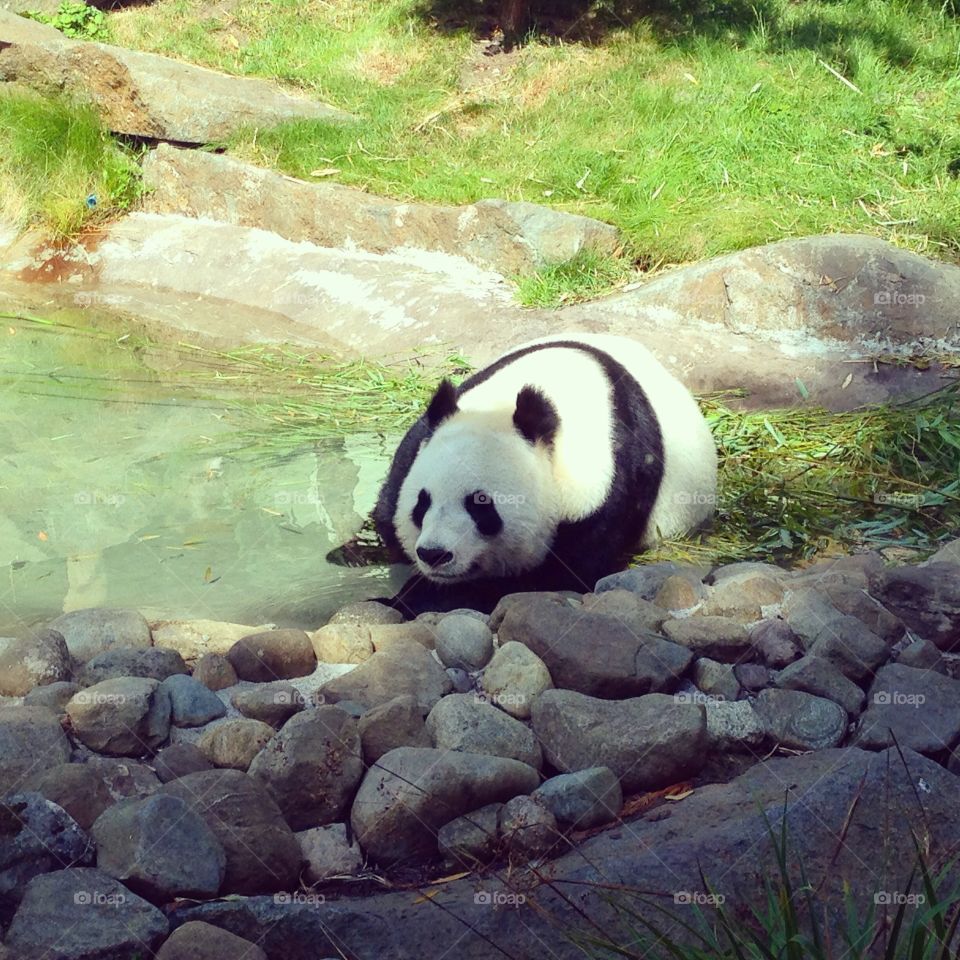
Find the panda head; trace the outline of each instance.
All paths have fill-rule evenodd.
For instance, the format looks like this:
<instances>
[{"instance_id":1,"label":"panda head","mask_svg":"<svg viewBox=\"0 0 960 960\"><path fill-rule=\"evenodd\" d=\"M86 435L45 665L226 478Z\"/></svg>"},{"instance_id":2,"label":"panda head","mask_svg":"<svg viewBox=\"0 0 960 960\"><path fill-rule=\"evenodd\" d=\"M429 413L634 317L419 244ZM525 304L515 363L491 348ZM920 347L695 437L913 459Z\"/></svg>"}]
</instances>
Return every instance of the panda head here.
<instances>
[{"instance_id":1,"label":"panda head","mask_svg":"<svg viewBox=\"0 0 960 960\"><path fill-rule=\"evenodd\" d=\"M552 486L551 449L559 423L554 405L537 389L524 385L513 402L498 410L460 410L455 387L445 379L434 396L425 414L430 430L400 488L394 522L401 545L423 575L436 582L449 583L491 576L507 576L534 568L543 561L551 545L557 526Z\"/></svg>"}]
</instances>

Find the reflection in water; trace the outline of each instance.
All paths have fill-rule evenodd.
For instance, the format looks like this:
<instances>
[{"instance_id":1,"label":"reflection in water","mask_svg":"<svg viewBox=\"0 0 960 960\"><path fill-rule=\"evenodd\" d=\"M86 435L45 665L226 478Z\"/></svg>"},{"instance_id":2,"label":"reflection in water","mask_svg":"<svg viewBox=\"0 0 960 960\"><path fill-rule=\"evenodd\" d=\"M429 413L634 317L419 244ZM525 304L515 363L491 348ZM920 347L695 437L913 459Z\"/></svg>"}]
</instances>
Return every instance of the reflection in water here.
<instances>
[{"instance_id":1,"label":"reflection in water","mask_svg":"<svg viewBox=\"0 0 960 960\"><path fill-rule=\"evenodd\" d=\"M336 567L325 562L326 552L356 532L373 502L393 446L379 437L356 437L309 446L270 461L230 448L238 427L235 396L195 384L178 367L176 351L142 351L101 335L3 319L0 332L0 636L76 608L98 605L131 606L152 618L193 617L316 628L337 607L351 600L391 592L386 570Z\"/></svg>"}]
</instances>

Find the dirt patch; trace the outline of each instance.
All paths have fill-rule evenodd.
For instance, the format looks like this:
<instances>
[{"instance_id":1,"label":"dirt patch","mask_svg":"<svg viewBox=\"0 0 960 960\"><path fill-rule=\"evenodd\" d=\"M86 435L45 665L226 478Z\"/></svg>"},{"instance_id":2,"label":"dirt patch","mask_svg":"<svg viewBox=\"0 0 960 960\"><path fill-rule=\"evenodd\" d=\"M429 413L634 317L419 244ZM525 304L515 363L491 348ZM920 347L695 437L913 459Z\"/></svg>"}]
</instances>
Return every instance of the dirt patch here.
<instances>
[{"instance_id":1,"label":"dirt patch","mask_svg":"<svg viewBox=\"0 0 960 960\"><path fill-rule=\"evenodd\" d=\"M508 51L503 48L497 34L491 36L473 43L460 75L460 89L465 93L477 92L497 85L507 80L524 57L525 52L524 48L516 47Z\"/></svg>"}]
</instances>

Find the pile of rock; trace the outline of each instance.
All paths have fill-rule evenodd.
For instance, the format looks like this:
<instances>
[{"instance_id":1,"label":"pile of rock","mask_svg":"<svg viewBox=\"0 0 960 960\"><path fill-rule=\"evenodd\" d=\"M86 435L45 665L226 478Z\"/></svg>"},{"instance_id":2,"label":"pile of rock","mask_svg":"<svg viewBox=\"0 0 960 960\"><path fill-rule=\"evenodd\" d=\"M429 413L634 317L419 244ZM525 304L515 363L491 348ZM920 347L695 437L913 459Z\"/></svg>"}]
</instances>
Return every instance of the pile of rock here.
<instances>
[{"instance_id":1,"label":"pile of rock","mask_svg":"<svg viewBox=\"0 0 960 960\"><path fill-rule=\"evenodd\" d=\"M156 949L167 959L190 955L191 944L206 937L224 956L237 954L236 936L215 928L170 935L171 902L227 896L323 897L300 889L412 865L483 870L498 861L520 866L572 848L580 832L618 820L625 795L661 790L679 783L726 780L775 750L788 755L841 746L912 749L956 773L960 767L960 540L921 566L889 567L873 552L819 563L795 572L749 562L710 570L660 562L607 577L591 595L518 594L507 597L489 617L470 611L426 615L409 624L378 603L351 604L316 632L175 621L149 624L135 612L99 609L71 612L26 636L0 639L0 817L0 920L9 926L5 946L28 955L111 956Z\"/></svg>"}]
</instances>

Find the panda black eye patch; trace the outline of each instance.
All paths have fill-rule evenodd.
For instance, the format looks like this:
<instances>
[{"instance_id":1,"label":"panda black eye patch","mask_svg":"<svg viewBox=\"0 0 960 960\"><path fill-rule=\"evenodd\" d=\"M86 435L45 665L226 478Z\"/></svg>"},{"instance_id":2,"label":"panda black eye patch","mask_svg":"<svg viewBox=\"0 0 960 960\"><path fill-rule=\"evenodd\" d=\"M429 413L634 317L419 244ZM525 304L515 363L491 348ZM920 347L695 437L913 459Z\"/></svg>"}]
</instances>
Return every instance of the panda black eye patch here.
<instances>
[{"instance_id":1,"label":"panda black eye patch","mask_svg":"<svg viewBox=\"0 0 960 960\"><path fill-rule=\"evenodd\" d=\"M423 520L426 513L430 507L432 502L430 495L425 489L421 489L418 498L417 502L411 514L411 520L418 529L422 528Z\"/></svg>"},{"instance_id":2,"label":"panda black eye patch","mask_svg":"<svg viewBox=\"0 0 960 960\"><path fill-rule=\"evenodd\" d=\"M500 533L503 527L503 522L497 510L492 497L482 491L475 491L464 498L464 506L472 518L479 533L485 536L494 536Z\"/></svg>"}]
</instances>

